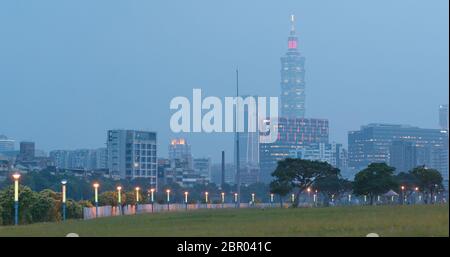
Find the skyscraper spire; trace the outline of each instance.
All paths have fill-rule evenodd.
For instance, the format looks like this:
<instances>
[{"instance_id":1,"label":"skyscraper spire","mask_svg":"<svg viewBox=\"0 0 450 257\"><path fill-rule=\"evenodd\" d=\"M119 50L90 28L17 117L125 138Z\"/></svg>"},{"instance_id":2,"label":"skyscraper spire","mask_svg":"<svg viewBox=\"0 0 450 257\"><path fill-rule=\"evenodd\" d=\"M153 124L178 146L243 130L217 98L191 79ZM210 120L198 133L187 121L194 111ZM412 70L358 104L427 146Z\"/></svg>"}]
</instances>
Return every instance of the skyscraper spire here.
<instances>
[{"instance_id":1,"label":"skyscraper spire","mask_svg":"<svg viewBox=\"0 0 450 257\"><path fill-rule=\"evenodd\" d=\"M291 14L291 28L290 33L291 35L295 35L295 15L293 14Z\"/></svg>"},{"instance_id":2,"label":"skyscraper spire","mask_svg":"<svg viewBox=\"0 0 450 257\"><path fill-rule=\"evenodd\" d=\"M281 100L282 107L281 108L281 113L283 117L292 118L303 118L305 114L305 79L304 81L305 73L304 64L305 60L298 50L298 38L295 29L295 17L292 13L290 17L290 33L288 37L288 51L281 59Z\"/></svg>"}]
</instances>

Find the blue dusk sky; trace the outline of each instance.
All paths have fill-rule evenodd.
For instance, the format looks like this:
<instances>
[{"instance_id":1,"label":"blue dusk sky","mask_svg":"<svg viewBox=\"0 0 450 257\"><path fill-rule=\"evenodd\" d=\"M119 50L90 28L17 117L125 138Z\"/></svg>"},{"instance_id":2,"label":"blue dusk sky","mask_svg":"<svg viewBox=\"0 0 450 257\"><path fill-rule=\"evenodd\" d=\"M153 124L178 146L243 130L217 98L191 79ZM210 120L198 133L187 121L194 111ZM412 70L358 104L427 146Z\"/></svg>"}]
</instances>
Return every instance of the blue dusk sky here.
<instances>
[{"instance_id":1,"label":"blue dusk sky","mask_svg":"<svg viewBox=\"0 0 450 257\"><path fill-rule=\"evenodd\" d=\"M205 96L234 96L235 68L239 66L241 93L265 96L278 96L280 92L280 57L286 52L290 13L295 13L301 53L306 57L306 117L330 119L330 140L347 144L347 132L372 122L399 123L431 128L438 128L438 105L448 103L449 65L449 2L445 0L396 0L362 1L358 0L284 1L237 0L219 1L202 0L157 1L135 0L131 1L95 0L63 1L59 0L21 1L0 1L0 132L18 141L34 140L37 148L47 151L55 149L95 148L105 146L106 130L115 128L144 129L158 132L159 156L165 156L170 137L185 136L191 144L194 156L209 156L219 162L220 150L227 150L227 160L232 160L233 138L232 134L208 134L202 133L179 135L172 133L169 126L170 115L169 102L175 96L192 97L192 88L201 88Z\"/></svg>"}]
</instances>

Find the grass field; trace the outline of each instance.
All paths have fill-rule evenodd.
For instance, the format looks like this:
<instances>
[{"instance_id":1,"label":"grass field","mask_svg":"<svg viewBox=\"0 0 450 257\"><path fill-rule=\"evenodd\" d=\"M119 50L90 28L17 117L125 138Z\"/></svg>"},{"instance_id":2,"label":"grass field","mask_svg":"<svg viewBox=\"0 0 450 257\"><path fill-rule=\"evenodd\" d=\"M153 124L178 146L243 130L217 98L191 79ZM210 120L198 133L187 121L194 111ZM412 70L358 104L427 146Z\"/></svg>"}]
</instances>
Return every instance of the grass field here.
<instances>
[{"instance_id":1,"label":"grass field","mask_svg":"<svg viewBox=\"0 0 450 257\"><path fill-rule=\"evenodd\" d=\"M73 220L62 223L42 223L15 227L11 226L0 226L0 236L64 236L71 232L77 233L81 236L364 236L369 233L374 232L382 236L449 236L449 212L448 205L421 206L378 206L319 208L282 209L245 209L201 210L188 212L148 214L128 216L103 218L85 221L77 221Z\"/></svg>"}]
</instances>

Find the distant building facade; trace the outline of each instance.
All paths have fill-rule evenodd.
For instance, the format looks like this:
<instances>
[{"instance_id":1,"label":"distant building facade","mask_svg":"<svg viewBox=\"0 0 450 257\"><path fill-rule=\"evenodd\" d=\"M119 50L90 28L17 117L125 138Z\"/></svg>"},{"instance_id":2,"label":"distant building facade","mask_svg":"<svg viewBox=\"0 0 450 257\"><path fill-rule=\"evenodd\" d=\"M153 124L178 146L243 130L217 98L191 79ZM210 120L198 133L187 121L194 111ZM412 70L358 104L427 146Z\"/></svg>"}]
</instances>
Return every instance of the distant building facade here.
<instances>
[{"instance_id":1,"label":"distant building facade","mask_svg":"<svg viewBox=\"0 0 450 257\"><path fill-rule=\"evenodd\" d=\"M440 105L439 108L439 126L440 128L448 131L449 127L449 113L448 104L444 104L446 105Z\"/></svg>"},{"instance_id":2,"label":"distant building facade","mask_svg":"<svg viewBox=\"0 0 450 257\"><path fill-rule=\"evenodd\" d=\"M35 142L23 141L21 142L20 143L20 150L18 158L18 160L23 161L33 161L35 157Z\"/></svg>"},{"instance_id":3,"label":"distant building facade","mask_svg":"<svg viewBox=\"0 0 450 257\"><path fill-rule=\"evenodd\" d=\"M211 159L209 158L194 158L193 161L193 169L195 173L198 177L196 183L201 184L206 184L210 183L211 179Z\"/></svg>"},{"instance_id":4,"label":"distant building facade","mask_svg":"<svg viewBox=\"0 0 450 257\"><path fill-rule=\"evenodd\" d=\"M389 151L389 165L396 168L396 173L403 172L407 172L411 170L417 166L417 148L413 142L397 141L392 141Z\"/></svg>"},{"instance_id":5,"label":"distant building facade","mask_svg":"<svg viewBox=\"0 0 450 257\"><path fill-rule=\"evenodd\" d=\"M3 135L0 135L0 153L9 152L11 152L15 150L15 141Z\"/></svg>"},{"instance_id":6,"label":"distant building facade","mask_svg":"<svg viewBox=\"0 0 450 257\"><path fill-rule=\"evenodd\" d=\"M104 170L108 168L107 161L108 161L106 148L99 148L97 149L88 149L66 150L55 150L50 152L50 157L53 161L56 168L61 169L72 169L89 171L96 170Z\"/></svg>"},{"instance_id":7,"label":"distant building facade","mask_svg":"<svg viewBox=\"0 0 450 257\"><path fill-rule=\"evenodd\" d=\"M110 174L113 175L128 179L139 178L148 178L151 184L157 186L157 153L156 149L157 139L157 134L154 132L131 130L109 130L107 137L107 145L108 167Z\"/></svg>"},{"instance_id":8,"label":"distant building facade","mask_svg":"<svg viewBox=\"0 0 450 257\"><path fill-rule=\"evenodd\" d=\"M292 152L306 147L310 145L322 143L327 144L329 140L329 127L328 120L324 119L307 119L301 118L297 119L279 118L278 131L278 138L276 142L269 144L260 144L260 158L261 182L267 183L272 180L271 174L275 169L277 165L277 162L291 156Z\"/></svg>"},{"instance_id":9,"label":"distant building facade","mask_svg":"<svg viewBox=\"0 0 450 257\"><path fill-rule=\"evenodd\" d=\"M178 138L176 139L172 139L169 145L168 151L169 155L169 160L176 160L174 159L184 160L189 168L192 168L192 158L191 147L188 143L186 139L182 138Z\"/></svg>"},{"instance_id":10,"label":"distant building facade","mask_svg":"<svg viewBox=\"0 0 450 257\"><path fill-rule=\"evenodd\" d=\"M342 144L332 143L313 143L303 147L291 150L289 157L292 158L297 158L306 160L319 161L326 162L337 168L342 169L347 169L347 151L343 148Z\"/></svg>"},{"instance_id":11,"label":"distant building facade","mask_svg":"<svg viewBox=\"0 0 450 257\"><path fill-rule=\"evenodd\" d=\"M366 126L362 126L360 130L356 131L350 131L348 135L348 142L349 166L359 169L366 167L370 163L378 162L393 163L403 169L409 168L414 160L406 160L415 156L415 166L422 165L439 170L442 174L448 178L448 131L439 129L426 129L405 125L379 124L370 124ZM408 149L407 142L411 143L412 148ZM404 143L393 143L396 141L401 141ZM391 162L391 153L393 154Z\"/></svg>"}]
</instances>

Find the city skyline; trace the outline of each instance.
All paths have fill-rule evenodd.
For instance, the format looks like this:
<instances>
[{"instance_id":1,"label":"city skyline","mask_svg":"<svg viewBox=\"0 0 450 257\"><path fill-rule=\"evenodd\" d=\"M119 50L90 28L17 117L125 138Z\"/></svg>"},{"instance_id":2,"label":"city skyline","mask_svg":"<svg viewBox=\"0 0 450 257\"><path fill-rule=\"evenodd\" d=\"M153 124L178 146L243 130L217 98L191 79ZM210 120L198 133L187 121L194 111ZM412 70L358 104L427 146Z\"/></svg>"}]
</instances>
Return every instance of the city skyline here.
<instances>
[{"instance_id":1,"label":"city skyline","mask_svg":"<svg viewBox=\"0 0 450 257\"><path fill-rule=\"evenodd\" d=\"M31 26L29 18L19 22L16 28L28 33L33 27L47 36L34 45L24 41L13 47L8 40L0 43L0 49L12 49L11 53L1 50L0 73L1 92L9 96L0 103L3 120L0 126L0 133L18 141L33 140L38 150L97 148L105 146L105 131L118 128L143 130L158 132L158 152L167 157L167 145L171 138L182 137L189 139L194 156L210 156L217 164L224 149L231 158L233 150L233 135L179 134L169 133L169 99L181 93L188 96L191 89L198 86L204 88L207 95L233 95L235 66L240 68L242 93L275 96L280 94L279 58L286 50L286 35L290 32L289 16L295 13L300 50L307 59L306 82L307 86L306 117L329 119L331 140L347 145L347 133L364 125L377 122L410 125L425 128L438 128L438 106L448 102L448 24L440 21L448 20L447 3L412 3L408 13L398 13L402 3L392 3L392 10L385 10L383 19L375 15L362 16L367 13L366 7L382 8L383 4L365 4L347 2L320 9L313 3L279 5L262 3L262 11L249 13L239 10L236 15L237 23L226 23L232 18L231 5L226 5L223 13L211 13L204 10L193 11L199 4L185 6L196 19L176 9L170 18L153 12L149 14L130 6L124 14L135 17L133 21L126 20L119 28L120 36L128 36L120 41L117 33L104 23L94 18L92 13L86 12L87 23L78 24L83 16L73 13L71 19L53 15L43 17L48 13L39 6L27 6L16 18L6 14L0 19L4 25L30 13L39 23ZM60 29L67 25L74 30L72 35L62 30L62 39L50 42L55 36L49 28L38 24ZM345 12L342 19L332 12L351 4L355 6L354 13ZM55 8L62 8L64 14L70 13L70 7L82 7L59 3ZM6 29L6 37L15 35L24 39L29 36ZM82 35L84 39L77 45L69 43L74 35ZM351 21L364 24L339 27ZM206 31L215 36L217 41L201 33ZM185 39L188 32L200 36ZM209 141L221 149L209 149ZM90 21L96 24L92 29L86 28ZM181 45L172 40L183 37ZM149 6L143 3L141 8L148 11ZM419 12L423 20L414 19ZM159 9L167 8L164 4L158 4ZM344 37L337 38L337 33L343 33ZM121 109L116 103L124 101ZM189 68L196 63L199 69ZM384 103L393 103L378 105L377 99ZM227 49L224 54L216 49ZM110 6L116 14L122 13ZM103 32L103 35L92 35L96 32ZM173 54L169 54L169 49L175 49ZM332 25L329 19L337 19ZM53 24L60 19L61 25ZM124 31L134 26L131 32ZM139 24L140 20L149 28ZM151 35L143 36L148 30ZM107 50L99 51L104 45ZM239 44L232 43L239 38ZM417 75L411 79L411 72Z\"/></svg>"}]
</instances>

